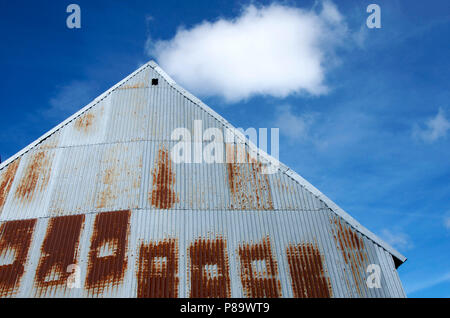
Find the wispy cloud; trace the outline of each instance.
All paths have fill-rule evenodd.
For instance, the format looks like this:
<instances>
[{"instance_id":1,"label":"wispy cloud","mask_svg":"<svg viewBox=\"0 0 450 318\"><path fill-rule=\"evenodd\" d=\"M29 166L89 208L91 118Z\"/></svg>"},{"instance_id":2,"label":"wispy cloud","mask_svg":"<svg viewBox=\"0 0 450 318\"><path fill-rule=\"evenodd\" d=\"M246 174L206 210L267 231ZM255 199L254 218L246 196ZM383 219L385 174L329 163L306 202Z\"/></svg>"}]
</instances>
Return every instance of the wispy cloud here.
<instances>
[{"instance_id":1,"label":"wispy cloud","mask_svg":"<svg viewBox=\"0 0 450 318\"><path fill-rule=\"evenodd\" d=\"M444 222L443 222L445 227L449 230L450 230L450 213L448 213L448 215L446 216L444 216Z\"/></svg>"},{"instance_id":2,"label":"wispy cloud","mask_svg":"<svg viewBox=\"0 0 450 318\"><path fill-rule=\"evenodd\" d=\"M413 136L425 142L430 143L434 142L441 138L446 138L447 134L450 129L450 122L447 118L444 109L439 108L438 112L436 116L427 120L423 126L415 125L413 131Z\"/></svg>"},{"instance_id":3,"label":"wispy cloud","mask_svg":"<svg viewBox=\"0 0 450 318\"><path fill-rule=\"evenodd\" d=\"M298 115L294 113L290 105L283 105L277 107L276 112L277 114L273 126L280 128L280 132L292 140L303 140L307 138L311 127L315 119L315 115L310 113L306 114Z\"/></svg>"},{"instance_id":4,"label":"wispy cloud","mask_svg":"<svg viewBox=\"0 0 450 318\"><path fill-rule=\"evenodd\" d=\"M381 238L394 247L398 249L403 251L411 249L414 247L413 243L410 238L407 234L397 230L396 231L392 231L388 229L383 229L380 234Z\"/></svg>"},{"instance_id":5,"label":"wispy cloud","mask_svg":"<svg viewBox=\"0 0 450 318\"><path fill-rule=\"evenodd\" d=\"M90 102L95 96L95 85L89 81L74 81L59 88L52 98L49 101L50 107L42 113L47 117L54 119L61 119L74 113Z\"/></svg>"},{"instance_id":6,"label":"wispy cloud","mask_svg":"<svg viewBox=\"0 0 450 318\"><path fill-rule=\"evenodd\" d=\"M240 16L233 19L219 19L214 22L204 22L189 29L180 28L172 39L163 41L147 41L148 54L155 57L164 69L183 85L197 94L208 96L220 96L229 102L235 102L256 95L269 95L282 98L292 94L305 93L314 95L325 94L328 89L324 79L328 68L336 62L334 51L343 41L347 34L347 29L344 18L331 1L322 1L320 6L308 10L277 4L266 6L250 5L244 8Z\"/></svg>"},{"instance_id":7,"label":"wispy cloud","mask_svg":"<svg viewBox=\"0 0 450 318\"><path fill-rule=\"evenodd\" d=\"M441 275L432 279L415 283L412 287L408 287L406 290L408 294L412 294L432 287L442 283L450 280L450 272Z\"/></svg>"}]
</instances>

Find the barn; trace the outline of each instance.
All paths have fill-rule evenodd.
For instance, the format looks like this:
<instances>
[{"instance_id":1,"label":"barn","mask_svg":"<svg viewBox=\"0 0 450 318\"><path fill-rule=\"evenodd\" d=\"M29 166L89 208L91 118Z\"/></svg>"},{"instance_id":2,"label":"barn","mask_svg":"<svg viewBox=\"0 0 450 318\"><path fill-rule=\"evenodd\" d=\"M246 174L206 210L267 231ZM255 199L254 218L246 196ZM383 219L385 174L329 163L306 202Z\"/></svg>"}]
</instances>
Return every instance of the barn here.
<instances>
[{"instance_id":1,"label":"barn","mask_svg":"<svg viewBox=\"0 0 450 318\"><path fill-rule=\"evenodd\" d=\"M0 297L222 297L286 297L290 298L406 297L396 269L407 259L359 223L298 174L255 146L239 131L213 110L173 81L155 62L151 61L138 69L72 116L0 165ZM179 142L173 135L180 127L193 136L198 122L203 130L222 131L229 138L213 140L225 160L180 162L173 161L172 151ZM210 141L194 137L194 144L204 149ZM276 167L268 174L267 166Z\"/></svg>"}]
</instances>

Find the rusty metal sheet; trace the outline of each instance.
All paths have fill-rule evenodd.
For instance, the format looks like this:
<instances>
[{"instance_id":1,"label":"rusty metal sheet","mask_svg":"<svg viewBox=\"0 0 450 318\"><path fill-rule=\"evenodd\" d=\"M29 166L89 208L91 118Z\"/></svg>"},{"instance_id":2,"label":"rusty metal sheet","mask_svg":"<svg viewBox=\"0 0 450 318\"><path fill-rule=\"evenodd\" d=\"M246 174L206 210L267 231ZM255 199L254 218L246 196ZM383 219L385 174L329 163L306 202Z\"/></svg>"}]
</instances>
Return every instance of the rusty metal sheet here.
<instances>
[{"instance_id":1,"label":"rusty metal sheet","mask_svg":"<svg viewBox=\"0 0 450 318\"><path fill-rule=\"evenodd\" d=\"M404 257L373 235L302 178L281 164L276 174L262 174L263 163L271 158L255 153L253 147L238 138L232 142L217 142L223 149L224 163L176 163L171 160L171 150L178 142L170 140L174 128L185 127L194 137L195 119L202 122L202 131L210 127L233 132L233 127L208 107L178 86L154 63L149 63L40 139L0 166L0 274L1 296L36 297L340 297L403 297L404 293L392 257L404 262ZM366 269L368 264L379 264L383 272L380 289L369 289L365 283ZM76 265L80 268L81 288L67 288L69 265ZM201 138L193 147L207 148L209 142ZM152 78L158 78L158 85L151 85ZM15 235L22 235L20 242Z\"/></svg>"},{"instance_id":2,"label":"rusty metal sheet","mask_svg":"<svg viewBox=\"0 0 450 318\"><path fill-rule=\"evenodd\" d=\"M28 253L33 235L34 228L36 223L36 219L32 219L30 220L10 221L1 225L0 230L0 297L5 297L14 295L17 291L20 285L28 257Z\"/></svg>"},{"instance_id":3,"label":"rusty metal sheet","mask_svg":"<svg viewBox=\"0 0 450 318\"><path fill-rule=\"evenodd\" d=\"M129 232L129 220L131 211L124 211L110 212L98 214L95 219L94 232L91 238L91 246L89 254L89 262L88 271L85 284L85 288L92 294L102 294L105 289L110 288L115 288L120 285L123 281L125 271L128 265L127 250L127 243Z\"/></svg>"},{"instance_id":4,"label":"rusty metal sheet","mask_svg":"<svg viewBox=\"0 0 450 318\"><path fill-rule=\"evenodd\" d=\"M323 260L323 256L320 252L317 247L310 243L302 243L304 244L293 245L289 245L286 251L291 275L293 283L293 290L295 298L328 298L332 296L331 284L327 275L324 271Z\"/></svg>"},{"instance_id":5,"label":"rusty metal sheet","mask_svg":"<svg viewBox=\"0 0 450 318\"><path fill-rule=\"evenodd\" d=\"M0 178L0 216L2 211L4 204L5 203L10 190L14 181L15 176L20 162L20 158L13 162L1 171Z\"/></svg>"},{"instance_id":6,"label":"rusty metal sheet","mask_svg":"<svg viewBox=\"0 0 450 318\"><path fill-rule=\"evenodd\" d=\"M265 297L272 298L277 298L281 297L281 285L278 279L278 267L276 259L273 256L269 238L268 237L256 244L244 244L239 247L239 253L241 268L241 281L247 297L250 298L261 298Z\"/></svg>"}]
</instances>

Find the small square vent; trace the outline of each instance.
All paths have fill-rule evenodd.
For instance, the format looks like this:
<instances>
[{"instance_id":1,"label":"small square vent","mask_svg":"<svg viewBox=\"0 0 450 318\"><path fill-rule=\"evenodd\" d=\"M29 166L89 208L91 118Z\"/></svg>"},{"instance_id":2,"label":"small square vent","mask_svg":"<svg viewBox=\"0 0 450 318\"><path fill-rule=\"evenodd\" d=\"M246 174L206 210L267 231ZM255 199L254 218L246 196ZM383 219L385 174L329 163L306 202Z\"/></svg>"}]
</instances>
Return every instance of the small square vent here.
<instances>
[{"instance_id":1,"label":"small square vent","mask_svg":"<svg viewBox=\"0 0 450 318\"><path fill-rule=\"evenodd\" d=\"M158 85L158 78L153 78L152 81L152 86L154 86Z\"/></svg>"}]
</instances>

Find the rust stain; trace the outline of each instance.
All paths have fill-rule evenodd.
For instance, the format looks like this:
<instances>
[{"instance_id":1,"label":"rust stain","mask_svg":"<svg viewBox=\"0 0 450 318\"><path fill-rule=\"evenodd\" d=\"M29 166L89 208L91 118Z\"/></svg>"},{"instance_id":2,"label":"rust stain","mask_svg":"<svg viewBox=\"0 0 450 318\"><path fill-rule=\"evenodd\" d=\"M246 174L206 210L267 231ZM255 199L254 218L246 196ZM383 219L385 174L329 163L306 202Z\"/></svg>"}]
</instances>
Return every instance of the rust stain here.
<instances>
[{"instance_id":1,"label":"rust stain","mask_svg":"<svg viewBox=\"0 0 450 318\"><path fill-rule=\"evenodd\" d=\"M157 159L155 163L155 167L152 172L153 180L153 185L152 192L149 199L154 207L161 209L170 209L175 203L179 202L178 196L173 189L175 182L175 176L172 170L172 163L169 157L169 151L163 146L159 151Z\"/></svg>"},{"instance_id":2,"label":"rust stain","mask_svg":"<svg viewBox=\"0 0 450 318\"><path fill-rule=\"evenodd\" d=\"M137 84L128 85L124 85L119 88L119 89L123 89L138 88L146 88L145 83L135 83Z\"/></svg>"},{"instance_id":3,"label":"rust stain","mask_svg":"<svg viewBox=\"0 0 450 318\"><path fill-rule=\"evenodd\" d=\"M364 242L351 228L348 224L342 224L340 219L336 218L331 221L334 225L335 230L334 237L335 241L342 253L345 262L350 268L353 279L357 289L358 295L362 296L362 291L365 285L365 279L363 275L368 260ZM346 285L349 285L348 281Z\"/></svg>"},{"instance_id":4,"label":"rust stain","mask_svg":"<svg viewBox=\"0 0 450 318\"><path fill-rule=\"evenodd\" d=\"M137 298L176 298L178 295L178 247L176 239L169 239L159 243L153 242L147 245L141 244L139 252L139 260L137 276L138 286Z\"/></svg>"},{"instance_id":5,"label":"rust stain","mask_svg":"<svg viewBox=\"0 0 450 318\"><path fill-rule=\"evenodd\" d=\"M231 296L229 270L228 260L226 250L226 241L222 238L218 238L214 240L206 239L200 239L194 242L189 248L191 274L190 281L191 288L190 295L191 298L226 298Z\"/></svg>"},{"instance_id":6,"label":"rust stain","mask_svg":"<svg viewBox=\"0 0 450 318\"><path fill-rule=\"evenodd\" d=\"M77 264L78 249L79 239L85 218L84 215L75 215L71 216L65 216L52 218L49 223L44 241L41 248L41 257L37 269L35 279L35 285L38 287L39 295L45 294L47 290L53 287L66 287L68 277L72 274L68 271L68 266L72 264Z\"/></svg>"},{"instance_id":7,"label":"rust stain","mask_svg":"<svg viewBox=\"0 0 450 318\"><path fill-rule=\"evenodd\" d=\"M325 274L323 262L323 257L317 247L310 243L303 243L305 244L293 245L289 245L286 251L293 287L294 297L299 298L328 298L332 297L332 291L329 277Z\"/></svg>"},{"instance_id":8,"label":"rust stain","mask_svg":"<svg viewBox=\"0 0 450 318\"><path fill-rule=\"evenodd\" d=\"M100 294L106 289L120 285L123 281L124 274L127 267L127 245L129 230L129 220L131 212L128 210L123 211L100 213L96 216L89 255L88 273L86 279L85 287L92 293L96 294Z\"/></svg>"},{"instance_id":9,"label":"rust stain","mask_svg":"<svg viewBox=\"0 0 450 318\"><path fill-rule=\"evenodd\" d=\"M115 167L111 167L105 171L103 178L103 183L107 186L105 190L100 193L100 197L98 203L96 207L99 208L104 208L107 204L110 201L116 198L117 196L113 193L113 189L114 181L118 174L116 171Z\"/></svg>"},{"instance_id":10,"label":"rust stain","mask_svg":"<svg viewBox=\"0 0 450 318\"><path fill-rule=\"evenodd\" d=\"M247 152L247 163L240 163L228 162L228 159L234 159L234 155L229 154L234 146L227 144L227 162L228 182L231 195L231 209L254 210L272 210L274 209L273 205L272 194L269 182L268 175L262 173L262 163L258 161Z\"/></svg>"},{"instance_id":11,"label":"rust stain","mask_svg":"<svg viewBox=\"0 0 450 318\"><path fill-rule=\"evenodd\" d=\"M88 133L92 126L95 119L95 115L91 112L89 112L81 116L75 121L74 126L78 131L83 131L84 133Z\"/></svg>"},{"instance_id":12,"label":"rust stain","mask_svg":"<svg viewBox=\"0 0 450 318\"><path fill-rule=\"evenodd\" d=\"M265 297L270 298L276 298L281 297L281 285L278 279L278 269L276 261L272 255L272 252L269 238L267 236L261 243L252 245L246 244L239 247L239 254L241 266L241 281L246 297L251 298L261 298Z\"/></svg>"},{"instance_id":13,"label":"rust stain","mask_svg":"<svg viewBox=\"0 0 450 318\"><path fill-rule=\"evenodd\" d=\"M8 165L4 172L0 177L0 213L2 209L11 188L13 182L20 162L20 158L14 161Z\"/></svg>"},{"instance_id":14,"label":"rust stain","mask_svg":"<svg viewBox=\"0 0 450 318\"><path fill-rule=\"evenodd\" d=\"M33 155L33 156L29 161L24 174L16 190L15 195L16 198L29 201L32 199L33 195L36 190L43 191L47 185L49 181L51 172L51 159L47 156L45 152L41 151Z\"/></svg>"},{"instance_id":15,"label":"rust stain","mask_svg":"<svg viewBox=\"0 0 450 318\"><path fill-rule=\"evenodd\" d=\"M20 281L23 275L28 253L30 246L36 222L36 219L29 219L31 220L10 221L1 225L0 230L1 235L0 240L0 256L4 256L11 253L14 253L14 259L12 263L0 265L0 297L6 297L14 295L17 291L20 285Z\"/></svg>"}]
</instances>

